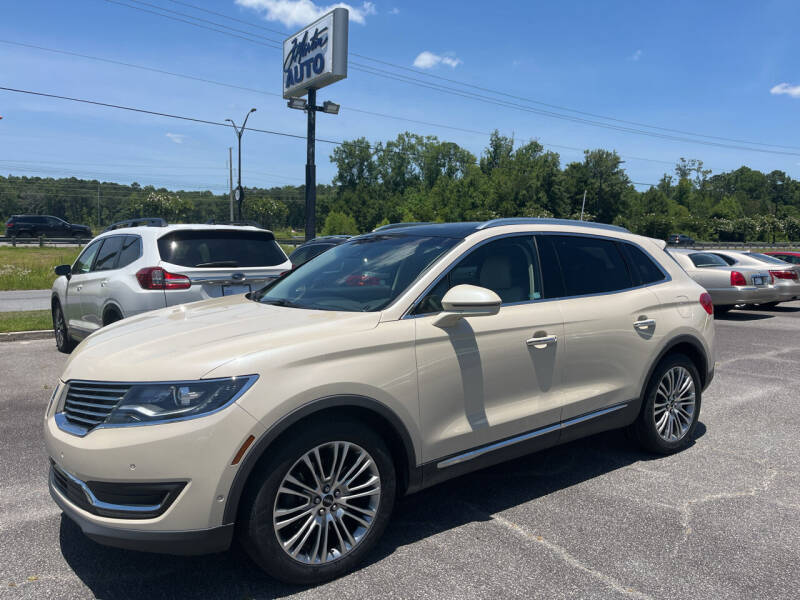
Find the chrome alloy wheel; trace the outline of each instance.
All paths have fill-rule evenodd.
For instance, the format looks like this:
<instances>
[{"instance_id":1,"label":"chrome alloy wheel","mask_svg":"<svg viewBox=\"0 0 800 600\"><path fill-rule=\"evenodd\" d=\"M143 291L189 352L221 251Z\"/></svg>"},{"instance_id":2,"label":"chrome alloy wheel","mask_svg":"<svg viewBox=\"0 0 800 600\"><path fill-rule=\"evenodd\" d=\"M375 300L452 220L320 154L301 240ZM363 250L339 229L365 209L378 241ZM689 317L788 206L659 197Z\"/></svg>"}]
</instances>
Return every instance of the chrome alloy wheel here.
<instances>
[{"instance_id":1,"label":"chrome alloy wheel","mask_svg":"<svg viewBox=\"0 0 800 600\"><path fill-rule=\"evenodd\" d=\"M656 429L660 437L666 441L673 442L681 440L689 430L695 415L696 405L695 383L689 371L684 366L675 366L664 373L658 385L654 404L653 415Z\"/></svg>"},{"instance_id":2,"label":"chrome alloy wheel","mask_svg":"<svg viewBox=\"0 0 800 600\"><path fill-rule=\"evenodd\" d=\"M307 452L290 468L279 487L273 510L273 525L279 544L290 557L303 564L326 564L341 558L353 550L370 530L377 513L381 496L380 475L375 461L364 449L350 442L335 441L322 444Z\"/></svg>"},{"instance_id":3,"label":"chrome alloy wheel","mask_svg":"<svg viewBox=\"0 0 800 600\"><path fill-rule=\"evenodd\" d=\"M65 345L66 337L66 326L63 315L63 311L59 308L54 309L55 317L54 332L56 339L56 343L59 348Z\"/></svg>"}]
</instances>

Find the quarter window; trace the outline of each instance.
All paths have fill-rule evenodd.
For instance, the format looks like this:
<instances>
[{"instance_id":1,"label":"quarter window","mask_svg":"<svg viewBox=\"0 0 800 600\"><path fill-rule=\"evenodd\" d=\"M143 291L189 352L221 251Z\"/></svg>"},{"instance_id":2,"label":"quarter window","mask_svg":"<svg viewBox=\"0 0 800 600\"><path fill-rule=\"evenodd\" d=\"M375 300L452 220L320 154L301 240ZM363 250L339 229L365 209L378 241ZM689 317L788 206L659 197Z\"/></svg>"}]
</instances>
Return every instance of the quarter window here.
<instances>
[{"instance_id":1,"label":"quarter window","mask_svg":"<svg viewBox=\"0 0 800 600\"><path fill-rule=\"evenodd\" d=\"M563 277L565 297L614 292L632 287L632 278L618 246L613 240L584 236L541 236L551 242L559 263Z\"/></svg>"},{"instance_id":2,"label":"quarter window","mask_svg":"<svg viewBox=\"0 0 800 600\"><path fill-rule=\"evenodd\" d=\"M454 266L427 295L418 306L415 314L427 314L442 311L442 298L451 287L464 284L488 288L498 294L504 304L534 300L541 298L541 278L538 272L538 264L531 236L516 236L503 238L486 244L474 250Z\"/></svg>"},{"instance_id":3,"label":"quarter window","mask_svg":"<svg viewBox=\"0 0 800 600\"><path fill-rule=\"evenodd\" d=\"M114 269L121 246L122 246L123 236L113 236L104 239L104 243L98 253L93 271L104 271Z\"/></svg>"}]
</instances>

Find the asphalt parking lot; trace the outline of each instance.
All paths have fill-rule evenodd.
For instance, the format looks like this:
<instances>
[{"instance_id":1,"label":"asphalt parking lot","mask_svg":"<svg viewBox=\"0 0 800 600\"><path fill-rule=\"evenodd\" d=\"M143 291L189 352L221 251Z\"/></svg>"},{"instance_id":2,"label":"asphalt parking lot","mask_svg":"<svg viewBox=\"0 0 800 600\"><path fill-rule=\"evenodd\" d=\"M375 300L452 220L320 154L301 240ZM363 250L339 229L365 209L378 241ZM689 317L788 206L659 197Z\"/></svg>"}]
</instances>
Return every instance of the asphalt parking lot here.
<instances>
[{"instance_id":1,"label":"asphalt parking lot","mask_svg":"<svg viewBox=\"0 0 800 600\"><path fill-rule=\"evenodd\" d=\"M696 444L676 456L655 458L639 451L619 432L603 434L476 473L401 500L372 561L354 574L313 589L285 586L261 574L240 551L199 558L167 557L106 548L87 540L51 501L46 484L47 461L41 433L43 411L66 357L56 351L53 340L5 343L0 346L0 598L377 598L797 598L800 576L800 301L769 311L735 311L717 321L717 378L704 396Z\"/></svg>"}]
</instances>

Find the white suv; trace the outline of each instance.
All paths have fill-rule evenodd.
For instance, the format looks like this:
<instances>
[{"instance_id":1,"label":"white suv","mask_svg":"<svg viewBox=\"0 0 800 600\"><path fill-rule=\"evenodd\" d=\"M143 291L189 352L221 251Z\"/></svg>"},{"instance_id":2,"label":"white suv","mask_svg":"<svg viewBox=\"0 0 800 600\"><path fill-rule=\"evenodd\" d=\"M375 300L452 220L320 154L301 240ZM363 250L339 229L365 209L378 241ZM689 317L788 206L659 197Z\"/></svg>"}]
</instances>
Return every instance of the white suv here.
<instances>
[{"instance_id":1,"label":"white suv","mask_svg":"<svg viewBox=\"0 0 800 600\"><path fill-rule=\"evenodd\" d=\"M503 219L489 222L419 225L362 235L332 249L256 292L170 308L117 322L87 339L70 358L46 411L45 440L51 461L50 490L57 504L89 537L103 544L168 553L204 553L225 550L236 535L260 567L281 580L305 583L324 581L352 569L378 540L388 521L396 497L506 459L607 429L629 427L646 449L658 453L676 452L690 444L698 421L702 392L713 378L713 308L708 294L663 251L664 244L614 227L559 220Z\"/></svg>"},{"instance_id":2,"label":"white suv","mask_svg":"<svg viewBox=\"0 0 800 600\"><path fill-rule=\"evenodd\" d=\"M124 222L113 225L89 243L74 264L56 267L57 278L52 287L51 307L57 348L63 352L71 352L77 342L98 329L121 319L159 308L228 295L240 294L258 289L292 267L290 262L270 231L251 226L200 225L189 224L168 225L159 218Z\"/></svg>"}]
</instances>

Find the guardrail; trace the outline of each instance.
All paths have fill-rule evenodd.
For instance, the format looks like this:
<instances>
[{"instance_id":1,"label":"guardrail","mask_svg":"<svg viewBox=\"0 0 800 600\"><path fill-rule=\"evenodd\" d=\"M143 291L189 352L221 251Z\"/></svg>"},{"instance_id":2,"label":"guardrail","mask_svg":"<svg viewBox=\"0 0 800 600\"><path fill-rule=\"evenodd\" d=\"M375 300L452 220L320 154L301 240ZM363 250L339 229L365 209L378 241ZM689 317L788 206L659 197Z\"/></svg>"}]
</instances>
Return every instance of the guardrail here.
<instances>
[{"instance_id":1,"label":"guardrail","mask_svg":"<svg viewBox=\"0 0 800 600\"><path fill-rule=\"evenodd\" d=\"M54 246L63 245L74 245L79 246L84 245L94 238L89 237L85 238L52 238L44 236L38 237L24 237L0 236L0 243L8 243L13 246L20 245L37 245L41 247L50 245ZM277 242L281 244L297 246L305 242L304 237L295 237L297 238L276 239Z\"/></svg>"},{"instance_id":2,"label":"guardrail","mask_svg":"<svg viewBox=\"0 0 800 600\"><path fill-rule=\"evenodd\" d=\"M707 249L749 250L754 248L758 249L781 250L791 249L800 247L800 242L778 242L774 243L762 242L710 242L696 242L691 245L683 245L679 246L670 244L669 247L682 247L700 250Z\"/></svg>"}]
</instances>

